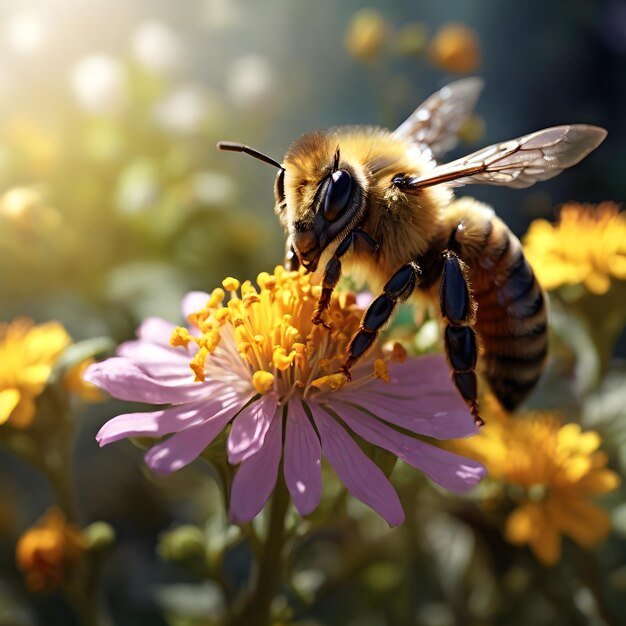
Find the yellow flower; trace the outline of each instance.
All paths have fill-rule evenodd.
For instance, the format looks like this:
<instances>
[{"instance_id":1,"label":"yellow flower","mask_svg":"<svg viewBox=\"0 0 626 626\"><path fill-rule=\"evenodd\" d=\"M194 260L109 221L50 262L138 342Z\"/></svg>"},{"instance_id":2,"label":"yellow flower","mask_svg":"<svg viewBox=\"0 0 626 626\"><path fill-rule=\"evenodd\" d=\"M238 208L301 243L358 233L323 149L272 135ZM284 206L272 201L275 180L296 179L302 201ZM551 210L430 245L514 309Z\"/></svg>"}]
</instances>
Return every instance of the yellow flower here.
<instances>
[{"instance_id":1,"label":"yellow flower","mask_svg":"<svg viewBox=\"0 0 626 626\"><path fill-rule=\"evenodd\" d=\"M474 30L462 23L447 23L438 31L430 45L430 55L434 64L446 71L458 73L470 73L476 71L480 64L480 50L478 36Z\"/></svg>"},{"instance_id":2,"label":"yellow flower","mask_svg":"<svg viewBox=\"0 0 626 626\"><path fill-rule=\"evenodd\" d=\"M510 417L496 407L493 400L485 405L486 423L479 436L453 442L454 450L483 462L491 479L506 487L516 505L506 520L505 535L508 541L517 545L528 544L538 559L546 565L554 565L561 557L561 534L568 536L582 547L589 550L609 534L610 524L608 513L591 502L593 495L615 490L621 481L616 473L606 468L608 457L599 449L601 438L595 431L582 432L579 424L563 424L555 413L529 413L524 416Z\"/></svg>"},{"instance_id":3,"label":"yellow flower","mask_svg":"<svg viewBox=\"0 0 626 626\"><path fill-rule=\"evenodd\" d=\"M379 55L387 39L388 31L388 26L384 19L378 11L369 8L365 8L357 12L352 16L345 35L345 43L348 53L354 58L363 61L371 61Z\"/></svg>"},{"instance_id":4,"label":"yellow flower","mask_svg":"<svg viewBox=\"0 0 626 626\"><path fill-rule=\"evenodd\" d=\"M58 358L71 342L70 336L60 323L52 322L36 325L31 320L18 319L8 324L0 324L0 425L8 423L17 428L24 428L30 426L35 414L35 399L43 391L52 369Z\"/></svg>"},{"instance_id":5,"label":"yellow flower","mask_svg":"<svg viewBox=\"0 0 626 626\"><path fill-rule=\"evenodd\" d=\"M626 280L626 213L620 212L617 203L603 202L596 206L579 204L571 202L561 208L559 222L554 225L543 219L533 221L524 239L525 253L543 287L549 291L565 285L583 284L593 294L605 294L611 285L611 279Z\"/></svg>"},{"instance_id":6,"label":"yellow flower","mask_svg":"<svg viewBox=\"0 0 626 626\"><path fill-rule=\"evenodd\" d=\"M60 510L54 507L47 511L37 524L25 532L18 541L16 548L16 560L18 568L23 572L28 588L33 591L51 590L57 587L72 575L86 547L84 539L79 529L68 523Z\"/></svg>"}]
</instances>

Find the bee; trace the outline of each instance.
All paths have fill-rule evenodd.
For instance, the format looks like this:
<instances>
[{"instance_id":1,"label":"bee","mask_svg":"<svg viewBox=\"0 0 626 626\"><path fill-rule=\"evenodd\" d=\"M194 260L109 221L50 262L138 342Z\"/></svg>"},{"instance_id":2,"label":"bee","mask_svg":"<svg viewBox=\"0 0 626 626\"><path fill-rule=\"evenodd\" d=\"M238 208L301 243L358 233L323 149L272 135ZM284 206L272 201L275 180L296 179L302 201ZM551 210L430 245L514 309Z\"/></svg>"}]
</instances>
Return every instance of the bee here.
<instances>
[{"instance_id":1,"label":"bee","mask_svg":"<svg viewBox=\"0 0 626 626\"><path fill-rule=\"evenodd\" d=\"M437 301L444 325L444 346L455 386L467 404L477 425L484 424L479 411L476 370L480 345L483 371L495 396L506 410L513 411L528 395L539 381L547 355L547 318L546 297L523 253L519 240L489 206L470 197L454 197L452 188L475 183L523 188L551 178L582 160L605 139L607 131L595 126L574 124L553 127L489 146L446 164L435 161L456 145L459 128L473 111L484 82L477 78L466 78L445 86L422 103L408 119L394 130L370 126L344 126L306 133L292 143L281 164L247 145L229 142L218 142L219 149L246 153L278 168L275 184L275 210L287 234L287 268L323 269L322 288L312 322L327 326L323 315L343 271L361 271L378 296L372 301L348 347L341 371L350 379L350 368L368 351L398 305L416 292Z\"/></svg>"}]
</instances>

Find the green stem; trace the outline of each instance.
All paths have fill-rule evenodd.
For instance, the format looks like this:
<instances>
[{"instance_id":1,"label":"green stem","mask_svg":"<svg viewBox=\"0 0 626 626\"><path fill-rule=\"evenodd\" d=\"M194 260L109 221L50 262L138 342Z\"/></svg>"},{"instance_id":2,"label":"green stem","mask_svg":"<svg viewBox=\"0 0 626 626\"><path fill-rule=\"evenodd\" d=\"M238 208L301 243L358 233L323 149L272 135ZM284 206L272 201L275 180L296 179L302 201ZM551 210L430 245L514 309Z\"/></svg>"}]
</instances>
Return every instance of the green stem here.
<instances>
[{"instance_id":1,"label":"green stem","mask_svg":"<svg viewBox=\"0 0 626 626\"><path fill-rule=\"evenodd\" d=\"M283 555L287 535L285 527L285 519L290 500L281 472L271 501L268 532L258 562L254 578L253 588L243 604L241 609L230 622L230 626L271 626L271 605L282 583L284 566Z\"/></svg>"}]
</instances>

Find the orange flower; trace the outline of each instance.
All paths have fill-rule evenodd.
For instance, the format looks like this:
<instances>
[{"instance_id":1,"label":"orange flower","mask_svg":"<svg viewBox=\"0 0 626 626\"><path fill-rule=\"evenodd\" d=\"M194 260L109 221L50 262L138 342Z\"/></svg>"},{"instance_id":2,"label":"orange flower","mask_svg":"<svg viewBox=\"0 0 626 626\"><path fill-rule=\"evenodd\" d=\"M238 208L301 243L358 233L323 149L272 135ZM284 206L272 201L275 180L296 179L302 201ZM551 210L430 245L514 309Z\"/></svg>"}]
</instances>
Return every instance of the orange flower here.
<instances>
[{"instance_id":1,"label":"orange flower","mask_svg":"<svg viewBox=\"0 0 626 626\"><path fill-rule=\"evenodd\" d=\"M600 449L601 437L594 431L582 432L578 423L563 424L555 413L531 413L513 418L508 416L496 407L494 402L486 402L486 423L479 436L454 442L453 449L483 462L491 479L505 487L517 506L506 520L505 535L508 541L517 545L528 544L538 559L546 565L553 565L559 561L561 552L561 535L567 535L583 548L590 549L608 535L610 528L608 513L591 502L593 496L616 489L620 481L618 475L606 467L608 458Z\"/></svg>"},{"instance_id":2,"label":"orange flower","mask_svg":"<svg viewBox=\"0 0 626 626\"><path fill-rule=\"evenodd\" d=\"M16 549L16 561L19 569L23 572L28 588L33 591L51 590L57 587L70 577L75 570L85 549L85 541L78 528L68 524L62 512L58 508L54 507L47 511L37 524L25 532L19 539Z\"/></svg>"},{"instance_id":3,"label":"orange flower","mask_svg":"<svg viewBox=\"0 0 626 626\"><path fill-rule=\"evenodd\" d=\"M480 64L480 49L478 36L474 30L462 23L450 23L444 25L437 33L431 43L430 50L431 59L435 65L446 71L457 73L470 73L476 71Z\"/></svg>"}]
</instances>

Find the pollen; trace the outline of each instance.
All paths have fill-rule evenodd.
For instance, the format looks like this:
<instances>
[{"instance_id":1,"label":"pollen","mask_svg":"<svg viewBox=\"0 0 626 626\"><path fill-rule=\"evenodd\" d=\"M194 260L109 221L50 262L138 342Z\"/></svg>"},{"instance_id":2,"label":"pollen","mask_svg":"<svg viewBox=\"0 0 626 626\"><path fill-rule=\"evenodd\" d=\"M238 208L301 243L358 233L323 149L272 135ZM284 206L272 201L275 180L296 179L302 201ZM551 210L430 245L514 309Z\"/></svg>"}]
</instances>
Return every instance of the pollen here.
<instances>
[{"instance_id":1,"label":"pollen","mask_svg":"<svg viewBox=\"0 0 626 626\"><path fill-rule=\"evenodd\" d=\"M333 323L332 331L312 323L320 291L319 285L313 284L313 276L302 271L289 271L278 266L273 273L263 272L257 276L256 287L250 280L242 281L229 277L222 281L223 289L219 288L212 292L204 308L190 315L189 320L201 333L176 328L170 340L171 346L192 349L195 343L198 348L190 363L196 381L204 382L213 359L240 358L243 366L249 370L251 384L257 392L262 394L274 389L281 398L288 398L295 388L303 389L304 395L338 389L347 384L347 376L338 372L344 362L349 342L358 329L363 312L357 307L355 294L345 292L333 294L327 312ZM376 366L379 377L388 378L384 364ZM228 301L224 301L226 292L230 293Z\"/></svg>"},{"instance_id":2,"label":"pollen","mask_svg":"<svg viewBox=\"0 0 626 626\"><path fill-rule=\"evenodd\" d=\"M256 371L253 375L252 380L254 387L259 394L264 394L271 389L273 385L275 380L275 376L271 373L266 371Z\"/></svg>"}]
</instances>

